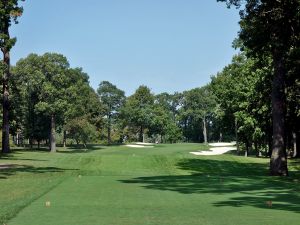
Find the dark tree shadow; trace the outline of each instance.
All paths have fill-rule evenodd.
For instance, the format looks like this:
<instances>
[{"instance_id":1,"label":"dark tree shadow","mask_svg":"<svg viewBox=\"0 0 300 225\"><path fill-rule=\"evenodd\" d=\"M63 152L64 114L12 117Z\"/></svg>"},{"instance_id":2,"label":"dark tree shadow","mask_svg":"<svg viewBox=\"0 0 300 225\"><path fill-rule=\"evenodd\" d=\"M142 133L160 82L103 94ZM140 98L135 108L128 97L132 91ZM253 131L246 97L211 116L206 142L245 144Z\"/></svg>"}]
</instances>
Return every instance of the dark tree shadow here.
<instances>
[{"instance_id":1,"label":"dark tree shadow","mask_svg":"<svg viewBox=\"0 0 300 225\"><path fill-rule=\"evenodd\" d=\"M24 147L24 148L19 147L17 148L13 148L12 151L13 153L20 152L45 152L45 153L50 151L49 148L49 147L32 148L28 147Z\"/></svg>"},{"instance_id":2,"label":"dark tree shadow","mask_svg":"<svg viewBox=\"0 0 300 225\"><path fill-rule=\"evenodd\" d=\"M190 171L191 175L162 176L142 177L120 181L127 184L137 184L147 189L164 190L178 192L184 194L203 194L208 193L216 195L222 195L226 198L228 194L228 200L212 203L216 207L220 207L229 206L233 207L250 206L262 208L266 208L271 206L266 204L267 201L272 201L272 208L300 213L300 185L299 173L293 172L290 178L272 177L268 176L268 171L267 166L259 163L242 163L235 161L223 161L207 159L186 159L179 162L176 166L180 169ZM231 194L239 194L238 197L231 197Z\"/></svg>"},{"instance_id":3,"label":"dark tree shadow","mask_svg":"<svg viewBox=\"0 0 300 225\"><path fill-rule=\"evenodd\" d=\"M68 146L65 148L62 147L64 146L57 145L57 153L88 153L92 151L102 150L105 149L103 145L92 144L88 144L85 148L83 145L72 145ZM12 152L14 152L10 154L0 155L0 159L11 157L13 157L17 154L21 154L24 152L31 152L46 153L50 153L49 147L31 148L27 147L23 148L22 147L18 147L16 148L12 148Z\"/></svg>"},{"instance_id":4,"label":"dark tree shadow","mask_svg":"<svg viewBox=\"0 0 300 225\"><path fill-rule=\"evenodd\" d=\"M85 147L81 145L73 145L63 149L65 148L60 148L56 151L59 153L75 154L78 153L89 153L93 151L98 151L106 149L102 146L104 145L88 145Z\"/></svg>"},{"instance_id":5,"label":"dark tree shadow","mask_svg":"<svg viewBox=\"0 0 300 225\"><path fill-rule=\"evenodd\" d=\"M6 160L13 161L11 160L18 161L44 161L44 162L49 160L39 159L25 158L21 158L14 156L2 156L0 159L4 161L3 162Z\"/></svg>"},{"instance_id":6,"label":"dark tree shadow","mask_svg":"<svg viewBox=\"0 0 300 225\"><path fill-rule=\"evenodd\" d=\"M0 156L0 160L3 160L3 162L6 160L13 161L11 160L18 161L47 161L49 160L42 159L26 158L24 158L22 157L27 150L26 150L20 149L22 150L16 150L12 152L14 153L5 154L1 154Z\"/></svg>"},{"instance_id":7,"label":"dark tree shadow","mask_svg":"<svg viewBox=\"0 0 300 225\"><path fill-rule=\"evenodd\" d=\"M76 171L79 169L69 169L54 167L36 167L28 165L12 164L1 164L0 167L0 179L5 179L9 177L18 173L27 173L36 174L55 173L60 173L68 171Z\"/></svg>"}]
</instances>

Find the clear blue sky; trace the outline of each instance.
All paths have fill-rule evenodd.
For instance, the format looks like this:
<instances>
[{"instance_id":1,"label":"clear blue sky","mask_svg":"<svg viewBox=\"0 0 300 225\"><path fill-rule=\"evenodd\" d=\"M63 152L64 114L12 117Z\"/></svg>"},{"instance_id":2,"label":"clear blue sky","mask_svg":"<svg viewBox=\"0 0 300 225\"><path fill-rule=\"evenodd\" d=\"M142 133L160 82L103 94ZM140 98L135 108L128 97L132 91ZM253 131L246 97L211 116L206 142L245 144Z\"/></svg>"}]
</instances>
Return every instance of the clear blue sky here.
<instances>
[{"instance_id":1,"label":"clear blue sky","mask_svg":"<svg viewBox=\"0 0 300 225\"><path fill-rule=\"evenodd\" d=\"M202 86L209 82L211 75L215 74L231 61L232 56L236 53L231 44L239 29L238 22L239 18L238 11L234 9L227 9L224 3L218 3L214 0L62 0L26 0L24 4L24 13L18 25L14 25L11 30L12 36L17 36L18 41L12 52L12 61L13 65L18 59L25 57L30 53L58 52L66 56L72 67L81 67L89 74L92 87L96 89L101 81L107 80L115 84L129 95L141 84L146 85L151 88L154 93L182 91Z\"/></svg>"}]
</instances>

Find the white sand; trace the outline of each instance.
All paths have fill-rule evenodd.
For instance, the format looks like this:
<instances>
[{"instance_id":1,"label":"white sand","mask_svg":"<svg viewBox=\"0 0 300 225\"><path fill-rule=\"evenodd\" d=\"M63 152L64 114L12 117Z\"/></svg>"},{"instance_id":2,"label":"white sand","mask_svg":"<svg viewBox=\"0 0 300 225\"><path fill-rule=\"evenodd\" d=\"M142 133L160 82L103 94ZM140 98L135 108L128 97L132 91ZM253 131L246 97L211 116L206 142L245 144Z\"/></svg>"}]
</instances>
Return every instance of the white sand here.
<instances>
[{"instance_id":1,"label":"white sand","mask_svg":"<svg viewBox=\"0 0 300 225\"><path fill-rule=\"evenodd\" d=\"M125 145L125 146L133 148L152 148L155 146L148 146L140 145L132 144L128 144L130 145Z\"/></svg>"},{"instance_id":2,"label":"white sand","mask_svg":"<svg viewBox=\"0 0 300 225\"><path fill-rule=\"evenodd\" d=\"M141 142L137 142L134 144L139 145L152 146L154 144L152 143L147 143Z\"/></svg>"},{"instance_id":3,"label":"white sand","mask_svg":"<svg viewBox=\"0 0 300 225\"><path fill-rule=\"evenodd\" d=\"M206 151L190 152L191 154L198 155L220 155L230 151L237 150L237 148L233 146L236 143L211 143L210 146L221 146L219 147L215 147L208 149L211 151Z\"/></svg>"},{"instance_id":4,"label":"white sand","mask_svg":"<svg viewBox=\"0 0 300 225\"><path fill-rule=\"evenodd\" d=\"M135 148L144 148L146 146L138 145L133 145L129 144L124 146Z\"/></svg>"},{"instance_id":5,"label":"white sand","mask_svg":"<svg viewBox=\"0 0 300 225\"><path fill-rule=\"evenodd\" d=\"M128 147L137 148L151 148L155 147L153 145L153 143L135 142L137 143L125 145Z\"/></svg>"},{"instance_id":6,"label":"white sand","mask_svg":"<svg viewBox=\"0 0 300 225\"><path fill-rule=\"evenodd\" d=\"M214 147L218 147L233 146L237 144L234 142L229 142L231 143L225 142L220 142L216 143L210 143L209 145Z\"/></svg>"}]
</instances>

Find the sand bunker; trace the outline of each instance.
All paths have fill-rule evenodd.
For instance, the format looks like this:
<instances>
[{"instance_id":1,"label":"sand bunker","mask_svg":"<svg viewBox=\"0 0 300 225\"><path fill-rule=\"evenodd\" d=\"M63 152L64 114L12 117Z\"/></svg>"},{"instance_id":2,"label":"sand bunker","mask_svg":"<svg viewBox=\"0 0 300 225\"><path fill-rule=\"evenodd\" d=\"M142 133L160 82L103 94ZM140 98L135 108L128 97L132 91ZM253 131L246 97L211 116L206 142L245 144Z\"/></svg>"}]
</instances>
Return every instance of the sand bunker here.
<instances>
[{"instance_id":1,"label":"sand bunker","mask_svg":"<svg viewBox=\"0 0 300 225\"><path fill-rule=\"evenodd\" d=\"M139 142L134 143L137 145L151 146L153 145L153 143L149 143Z\"/></svg>"},{"instance_id":2,"label":"sand bunker","mask_svg":"<svg viewBox=\"0 0 300 225\"><path fill-rule=\"evenodd\" d=\"M139 148L143 148L146 146L138 145L129 144L124 146L127 146L125 147Z\"/></svg>"},{"instance_id":3,"label":"sand bunker","mask_svg":"<svg viewBox=\"0 0 300 225\"><path fill-rule=\"evenodd\" d=\"M211 151L206 151L190 152L191 154L198 155L220 155L230 151L237 150L237 148L233 146L236 144L233 142L231 143L212 143L208 145L213 146L217 146L219 147L215 147L208 149Z\"/></svg>"},{"instance_id":4,"label":"sand bunker","mask_svg":"<svg viewBox=\"0 0 300 225\"><path fill-rule=\"evenodd\" d=\"M135 148L151 148L155 147L153 145L153 143L135 142L137 143L131 144L126 145L124 146Z\"/></svg>"},{"instance_id":5,"label":"sand bunker","mask_svg":"<svg viewBox=\"0 0 300 225\"><path fill-rule=\"evenodd\" d=\"M219 142L217 143L211 143L208 145L215 147L219 147L232 146L236 145L236 142L229 142L231 143L227 142Z\"/></svg>"},{"instance_id":6,"label":"sand bunker","mask_svg":"<svg viewBox=\"0 0 300 225\"><path fill-rule=\"evenodd\" d=\"M148 146L133 144L124 145L127 147L136 148L152 148L155 146Z\"/></svg>"}]
</instances>

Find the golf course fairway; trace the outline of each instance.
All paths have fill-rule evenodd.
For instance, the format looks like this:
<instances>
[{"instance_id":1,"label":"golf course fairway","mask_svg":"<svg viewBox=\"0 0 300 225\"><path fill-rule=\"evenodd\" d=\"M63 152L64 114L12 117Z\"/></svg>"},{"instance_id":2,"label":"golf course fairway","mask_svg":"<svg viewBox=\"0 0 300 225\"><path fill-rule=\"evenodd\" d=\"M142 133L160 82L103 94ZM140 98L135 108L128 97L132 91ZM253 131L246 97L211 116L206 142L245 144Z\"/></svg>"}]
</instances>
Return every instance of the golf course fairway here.
<instances>
[{"instance_id":1,"label":"golf course fairway","mask_svg":"<svg viewBox=\"0 0 300 225\"><path fill-rule=\"evenodd\" d=\"M158 225L217 225L221 224L236 225L240 224L259 225L288 225L299 224L300 218L300 180L299 173L295 172L299 167L299 161L290 161L290 168L291 174L289 178L272 177L268 176L268 163L269 159L237 156L230 153L216 156L196 156L188 153L192 151L205 150L208 146L197 144L176 144L172 145L157 145L153 148L137 149L124 146L92 146L86 151L74 148L61 149L56 153L50 153L43 151L16 150L13 154L0 158L0 164L4 169L0 170L1 191L0 196L0 222L9 225L95 225L99 224L108 225L133 225L137 224ZM9 165L5 169L3 165Z\"/></svg>"}]
</instances>

